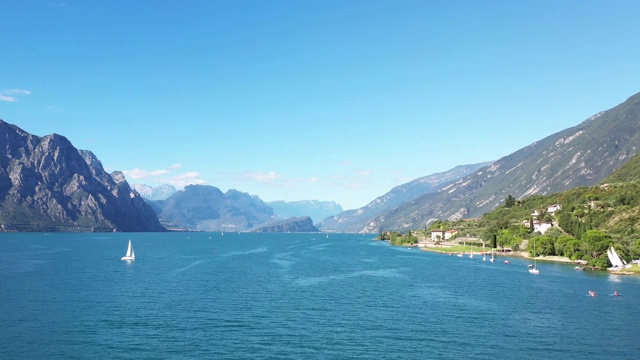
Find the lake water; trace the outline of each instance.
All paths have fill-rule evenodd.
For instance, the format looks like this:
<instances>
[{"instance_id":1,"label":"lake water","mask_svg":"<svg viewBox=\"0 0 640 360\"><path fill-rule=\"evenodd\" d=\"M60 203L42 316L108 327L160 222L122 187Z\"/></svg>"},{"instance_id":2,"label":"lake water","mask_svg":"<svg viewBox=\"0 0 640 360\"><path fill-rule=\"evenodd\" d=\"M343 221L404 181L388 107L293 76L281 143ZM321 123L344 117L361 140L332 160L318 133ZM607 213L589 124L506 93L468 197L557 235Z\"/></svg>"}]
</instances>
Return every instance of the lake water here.
<instances>
[{"instance_id":1,"label":"lake water","mask_svg":"<svg viewBox=\"0 0 640 360\"><path fill-rule=\"evenodd\" d=\"M372 240L373 235L336 234L289 234L176 233L82 234L0 233L0 359L171 358L276 359L640 359L640 343L635 332L640 322L640 278L576 271L569 265L538 262L541 275L528 274L526 260L510 258L510 264L484 262L479 255L471 259L394 247ZM128 239L132 239L137 258L133 263L122 262ZM585 296L590 289L600 294L596 297ZM617 290L621 297L608 296Z\"/></svg>"}]
</instances>

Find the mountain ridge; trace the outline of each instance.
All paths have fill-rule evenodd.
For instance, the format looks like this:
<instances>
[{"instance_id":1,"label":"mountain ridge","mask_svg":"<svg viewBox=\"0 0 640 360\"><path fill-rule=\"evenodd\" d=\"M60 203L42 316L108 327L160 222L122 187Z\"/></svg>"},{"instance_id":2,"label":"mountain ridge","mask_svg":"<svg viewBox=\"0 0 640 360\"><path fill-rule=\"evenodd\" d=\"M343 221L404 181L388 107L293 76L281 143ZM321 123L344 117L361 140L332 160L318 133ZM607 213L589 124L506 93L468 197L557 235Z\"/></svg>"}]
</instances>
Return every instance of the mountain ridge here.
<instances>
[{"instance_id":1,"label":"mountain ridge","mask_svg":"<svg viewBox=\"0 0 640 360\"><path fill-rule=\"evenodd\" d=\"M479 216L495 208L510 194L519 199L531 195L544 195L567 190L574 187L595 185L635 155L640 147L640 93L630 96L626 101L611 109L596 114L575 126L552 134L496 161L490 166L482 169L438 190L403 205L375 219L359 232L376 232L387 229L398 229L419 228L439 219L453 220Z\"/></svg>"},{"instance_id":2,"label":"mountain ridge","mask_svg":"<svg viewBox=\"0 0 640 360\"><path fill-rule=\"evenodd\" d=\"M0 221L4 230L41 231L164 231L154 212L129 186L121 172L106 173L97 157L89 151L76 149L66 137L55 133L40 138L0 119L0 136L2 147L0 153Z\"/></svg>"},{"instance_id":3,"label":"mountain ridge","mask_svg":"<svg viewBox=\"0 0 640 360\"><path fill-rule=\"evenodd\" d=\"M492 163L493 162L483 162L479 163L466 165L458 165L447 171L436 173L418 178L404 184L398 185L385 194L378 197L363 207L358 209L346 211L324 220L319 224L319 228L323 231L346 232L357 232L369 222L377 216L389 211L402 204L413 200L421 196L437 189L441 185L450 183L480 168Z\"/></svg>"}]
</instances>

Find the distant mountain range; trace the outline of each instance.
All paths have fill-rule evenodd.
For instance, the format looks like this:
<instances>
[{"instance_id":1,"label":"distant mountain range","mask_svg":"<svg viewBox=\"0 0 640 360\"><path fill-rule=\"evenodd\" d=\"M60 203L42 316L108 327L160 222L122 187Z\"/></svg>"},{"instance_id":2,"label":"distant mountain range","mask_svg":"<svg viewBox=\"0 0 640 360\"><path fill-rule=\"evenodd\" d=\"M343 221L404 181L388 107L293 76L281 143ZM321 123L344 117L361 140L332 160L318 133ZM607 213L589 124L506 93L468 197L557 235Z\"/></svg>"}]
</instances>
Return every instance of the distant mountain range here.
<instances>
[{"instance_id":1,"label":"distant mountain range","mask_svg":"<svg viewBox=\"0 0 640 360\"><path fill-rule=\"evenodd\" d=\"M177 192L176 188L170 185L166 184L162 184L158 186L154 187L144 184L133 184L131 187L139 193L142 198L149 200L164 200Z\"/></svg>"},{"instance_id":2,"label":"distant mountain range","mask_svg":"<svg viewBox=\"0 0 640 360\"><path fill-rule=\"evenodd\" d=\"M609 110L596 114L577 126L558 132L498 160L490 166L481 169L435 191L408 202L370 220L367 225L356 230L360 232L376 232L387 229L399 230L421 228L438 219L454 220L464 218L478 217L494 209L510 194L519 199L532 195L544 195L564 191L575 187L596 185L639 152L640 146L640 94L636 94L623 103Z\"/></svg>"},{"instance_id":3,"label":"distant mountain range","mask_svg":"<svg viewBox=\"0 0 640 360\"><path fill-rule=\"evenodd\" d=\"M491 164L492 162L481 163L468 165L459 165L448 171L434 174L418 178L412 181L395 187L385 194L377 198L362 208L354 210L349 210L326 219L319 224L319 228L323 231L340 232L357 232L366 227L371 220L378 216L386 213L405 203L412 201L421 196L437 190L442 186L448 185L478 169Z\"/></svg>"},{"instance_id":4,"label":"distant mountain range","mask_svg":"<svg viewBox=\"0 0 640 360\"><path fill-rule=\"evenodd\" d=\"M640 94L636 94L620 105L595 115L578 125L549 136L494 162L460 166L443 173L426 176L396 187L360 209L341 212L341 207L333 202L306 201L264 203L259 197L235 190L224 193L212 186L192 185L180 191L168 186L156 189L139 186L134 190L129 186L121 172L106 173L100 162L90 151L78 150L63 136L55 134L38 137L0 119L0 231L165 231L162 225L183 230L249 231L267 226L267 231L301 228L312 219L297 220L308 215L321 220L317 225L322 231L375 233L384 230L420 229L438 219L449 220L477 217L496 208L509 194L519 199L532 195L545 195L564 191L575 187L596 185L640 152ZM150 200L143 201L142 194ZM162 200L152 200L168 196Z\"/></svg>"},{"instance_id":5,"label":"distant mountain range","mask_svg":"<svg viewBox=\"0 0 640 360\"><path fill-rule=\"evenodd\" d=\"M310 217L306 216L306 217L291 218L281 221L261 226L251 230L253 232L319 232L319 230L314 226Z\"/></svg>"},{"instance_id":6,"label":"distant mountain range","mask_svg":"<svg viewBox=\"0 0 640 360\"><path fill-rule=\"evenodd\" d=\"M129 186L121 172L106 173L100 162L90 151L77 150L65 136L54 134L42 137L30 134L15 126L0 120L0 231L165 231L152 208Z\"/></svg>"},{"instance_id":7,"label":"distant mountain range","mask_svg":"<svg viewBox=\"0 0 640 360\"><path fill-rule=\"evenodd\" d=\"M344 212L343 208L337 203L333 201L302 200L300 201L287 202L283 201L276 201L266 202L266 204L274 209L274 211L280 218L285 219L293 217L301 217L308 216L312 219L313 223L319 222L326 218Z\"/></svg>"},{"instance_id":8,"label":"distant mountain range","mask_svg":"<svg viewBox=\"0 0 640 360\"><path fill-rule=\"evenodd\" d=\"M272 208L268 206L258 197L232 189L224 193L216 187L204 185L189 185L183 190L177 192L165 200L148 201L157 213L161 221L168 229L207 231L248 231L255 227L280 220L275 214Z\"/></svg>"},{"instance_id":9,"label":"distant mountain range","mask_svg":"<svg viewBox=\"0 0 640 360\"><path fill-rule=\"evenodd\" d=\"M278 223L284 231L294 231L293 228L299 228L295 231L319 231L314 226L300 225L300 219L307 218L312 221L311 216L320 219L343 211L340 205L331 201L304 200L291 202L279 201L265 203L257 196L245 193L232 189L224 193L216 187L205 185L194 185L188 186L183 190L177 190L168 184L155 187L142 184L138 184L133 186L157 213L162 223L170 229L181 230L208 231L253 231L256 227L269 226ZM288 222L294 223L282 226ZM300 230L304 228L309 230Z\"/></svg>"}]
</instances>

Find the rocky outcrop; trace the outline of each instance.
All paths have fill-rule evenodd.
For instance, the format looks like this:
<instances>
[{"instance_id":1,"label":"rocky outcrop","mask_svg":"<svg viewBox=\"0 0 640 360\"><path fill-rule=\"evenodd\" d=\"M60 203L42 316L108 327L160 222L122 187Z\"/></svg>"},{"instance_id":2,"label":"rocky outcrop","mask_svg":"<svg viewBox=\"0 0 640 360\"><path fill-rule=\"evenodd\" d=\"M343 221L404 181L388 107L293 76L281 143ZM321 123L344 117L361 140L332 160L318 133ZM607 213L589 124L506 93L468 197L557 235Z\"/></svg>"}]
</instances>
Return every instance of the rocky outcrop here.
<instances>
[{"instance_id":1,"label":"rocky outcrop","mask_svg":"<svg viewBox=\"0 0 640 360\"><path fill-rule=\"evenodd\" d=\"M307 216L305 217L292 218L275 223L263 226L257 228L252 230L252 232L319 232L319 230L314 226L311 218Z\"/></svg>"},{"instance_id":2,"label":"rocky outcrop","mask_svg":"<svg viewBox=\"0 0 640 360\"><path fill-rule=\"evenodd\" d=\"M30 134L15 126L0 120L0 184L0 222L4 228L25 231L164 231L155 213L136 192L131 189L120 171L109 174L105 172L99 160L91 152L76 149L66 137L56 134L40 137Z\"/></svg>"}]
</instances>

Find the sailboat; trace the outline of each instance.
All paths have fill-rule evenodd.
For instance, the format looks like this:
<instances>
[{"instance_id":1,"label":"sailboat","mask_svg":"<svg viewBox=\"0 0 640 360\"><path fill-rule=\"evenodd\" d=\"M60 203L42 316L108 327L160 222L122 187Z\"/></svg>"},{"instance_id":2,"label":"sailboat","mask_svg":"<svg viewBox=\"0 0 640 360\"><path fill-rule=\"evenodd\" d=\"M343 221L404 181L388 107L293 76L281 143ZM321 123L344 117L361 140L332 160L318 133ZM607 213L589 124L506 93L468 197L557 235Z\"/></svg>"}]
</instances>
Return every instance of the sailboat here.
<instances>
[{"instance_id":1,"label":"sailboat","mask_svg":"<svg viewBox=\"0 0 640 360\"><path fill-rule=\"evenodd\" d=\"M129 238L129 241L127 251L125 256L120 259L122 260L131 261L135 260L135 254L133 249L131 240Z\"/></svg>"},{"instance_id":2,"label":"sailboat","mask_svg":"<svg viewBox=\"0 0 640 360\"><path fill-rule=\"evenodd\" d=\"M613 266L607 270L619 270L619 269L631 267L631 265L628 265L617 253L614 247L612 245L607 251L607 255L609 259L609 260Z\"/></svg>"},{"instance_id":3,"label":"sailboat","mask_svg":"<svg viewBox=\"0 0 640 360\"><path fill-rule=\"evenodd\" d=\"M471 245L470 248L470 253L469 258L473 258L473 245Z\"/></svg>"},{"instance_id":4,"label":"sailboat","mask_svg":"<svg viewBox=\"0 0 640 360\"><path fill-rule=\"evenodd\" d=\"M485 245L483 241L483 261L486 261L487 257L486 258Z\"/></svg>"},{"instance_id":5,"label":"sailboat","mask_svg":"<svg viewBox=\"0 0 640 360\"><path fill-rule=\"evenodd\" d=\"M535 274L539 274L539 271L537 267L536 255L535 246L535 240L534 242L534 249L533 254L534 262L533 267L528 270L530 273Z\"/></svg>"}]
</instances>

